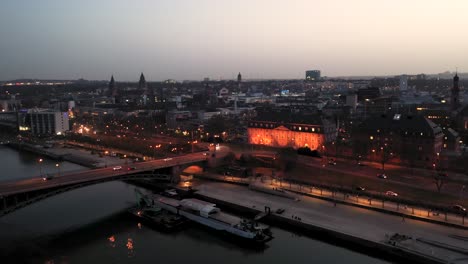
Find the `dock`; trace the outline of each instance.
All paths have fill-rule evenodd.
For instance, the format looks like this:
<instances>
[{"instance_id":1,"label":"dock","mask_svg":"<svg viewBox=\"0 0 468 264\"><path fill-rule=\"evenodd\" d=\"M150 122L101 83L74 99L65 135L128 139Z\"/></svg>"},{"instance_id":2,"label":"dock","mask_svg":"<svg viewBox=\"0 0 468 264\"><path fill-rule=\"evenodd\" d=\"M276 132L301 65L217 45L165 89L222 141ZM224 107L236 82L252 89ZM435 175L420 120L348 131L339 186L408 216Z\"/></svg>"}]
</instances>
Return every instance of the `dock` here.
<instances>
[{"instance_id":1,"label":"dock","mask_svg":"<svg viewBox=\"0 0 468 264\"><path fill-rule=\"evenodd\" d=\"M458 237L466 238L466 230L421 221L364 209L305 196L301 196L299 201L279 196L274 196L252 190L244 186L214 182L203 182L195 187L197 197L230 209L234 211L261 217L269 223L301 230L306 234L322 236L331 241L339 241L353 248L360 248L378 256L386 255L390 258L417 263L445 263L462 259L468 259L468 255L462 250L466 248L466 241ZM264 214L265 205L271 209L271 214ZM276 213L276 209L285 208L283 213ZM441 244L427 243L429 241L436 241ZM394 239L405 236L405 239Z\"/></svg>"}]
</instances>

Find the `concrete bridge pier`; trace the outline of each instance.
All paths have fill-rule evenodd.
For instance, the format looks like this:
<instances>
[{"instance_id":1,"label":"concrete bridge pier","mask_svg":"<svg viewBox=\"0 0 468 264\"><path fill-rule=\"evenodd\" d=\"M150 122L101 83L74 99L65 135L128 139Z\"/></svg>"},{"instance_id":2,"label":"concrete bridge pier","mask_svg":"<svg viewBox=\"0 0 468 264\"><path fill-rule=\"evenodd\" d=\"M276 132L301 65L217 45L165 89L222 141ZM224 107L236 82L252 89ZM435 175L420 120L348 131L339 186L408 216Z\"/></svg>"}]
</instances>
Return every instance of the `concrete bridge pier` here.
<instances>
[{"instance_id":1,"label":"concrete bridge pier","mask_svg":"<svg viewBox=\"0 0 468 264\"><path fill-rule=\"evenodd\" d=\"M179 183L180 181L180 174L183 172L184 168L180 165L175 165L177 166L173 166L171 170L172 179L171 182L175 183Z\"/></svg>"}]
</instances>

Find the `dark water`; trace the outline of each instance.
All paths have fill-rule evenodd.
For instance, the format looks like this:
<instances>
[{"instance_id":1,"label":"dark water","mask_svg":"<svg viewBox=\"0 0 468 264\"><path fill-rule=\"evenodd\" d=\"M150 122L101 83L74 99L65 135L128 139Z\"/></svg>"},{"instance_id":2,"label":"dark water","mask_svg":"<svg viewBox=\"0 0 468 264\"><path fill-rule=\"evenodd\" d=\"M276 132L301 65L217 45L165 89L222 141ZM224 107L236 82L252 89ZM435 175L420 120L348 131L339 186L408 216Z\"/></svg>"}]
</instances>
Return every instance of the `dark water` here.
<instances>
[{"instance_id":1,"label":"dark water","mask_svg":"<svg viewBox=\"0 0 468 264\"><path fill-rule=\"evenodd\" d=\"M134 187L121 182L111 182L83 188L58 195L19 210L0 219L0 263L237 263L384 263L386 262L368 256L277 228L273 228L275 239L269 242L269 247L263 250L254 250L242 247L203 228L192 226L176 233L167 234L148 228L144 225L138 225L138 221L123 211L134 201ZM33 176L37 168L34 155L19 155L13 150L0 148L1 166L8 166L8 175ZM63 169L79 170L81 166L63 164ZM133 243L133 250L128 249L127 245L129 238ZM115 242L108 241L111 236L115 237ZM54 165L53 160L47 163Z\"/></svg>"},{"instance_id":2,"label":"dark water","mask_svg":"<svg viewBox=\"0 0 468 264\"><path fill-rule=\"evenodd\" d=\"M52 160L50 160L32 153L23 151L22 152L0 145L0 182L5 180L27 178L41 175L41 174L56 174L68 171L74 171L86 169L85 167L68 162L59 162ZM42 163L38 162L40 158L44 159ZM58 162L59 168L55 166Z\"/></svg>"}]
</instances>

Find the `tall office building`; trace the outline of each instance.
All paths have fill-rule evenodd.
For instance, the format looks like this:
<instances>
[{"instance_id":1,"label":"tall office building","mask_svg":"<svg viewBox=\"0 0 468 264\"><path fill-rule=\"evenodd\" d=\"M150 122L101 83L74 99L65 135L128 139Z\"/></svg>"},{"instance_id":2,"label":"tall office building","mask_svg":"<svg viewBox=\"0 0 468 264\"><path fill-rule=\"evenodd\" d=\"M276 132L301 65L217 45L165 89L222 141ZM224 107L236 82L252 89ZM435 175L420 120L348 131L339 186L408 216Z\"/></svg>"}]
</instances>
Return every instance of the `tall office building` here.
<instances>
[{"instance_id":1,"label":"tall office building","mask_svg":"<svg viewBox=\"0 0 468 264\"><path fill-rule=\"evenodd\" d=\"M305 79L311 81L316 81L320 80L321 76L321 74L320 70L308 70L307 72L306 70L306 75Z\"/></svg>"},{"instance_id":2,"label":"tall office building","mask_svg":"<svg viewBox=\"0 0 468 264\"><path fill-rule=\"evenodd\" d=\"M59 135L69 130L69 117L67 112L60 112L47 109L32 109L27 111L27 113L22 113L19 119L19 127L20 131L29 131L35 135Z\"/></svg>"}]
</instances>

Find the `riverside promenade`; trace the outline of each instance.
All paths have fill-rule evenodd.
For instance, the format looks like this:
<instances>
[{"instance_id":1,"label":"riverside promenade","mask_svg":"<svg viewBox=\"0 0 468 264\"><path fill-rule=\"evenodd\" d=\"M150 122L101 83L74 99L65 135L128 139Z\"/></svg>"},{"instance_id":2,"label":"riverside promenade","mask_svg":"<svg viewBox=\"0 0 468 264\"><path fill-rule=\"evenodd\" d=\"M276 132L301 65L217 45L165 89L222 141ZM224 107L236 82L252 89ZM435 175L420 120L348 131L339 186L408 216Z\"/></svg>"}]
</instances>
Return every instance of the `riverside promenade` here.
<instances>
[{"instance_id":1,"label":"riverside promenade","mask_svg":"<svg viewBox=\"0 0 468 264\"><path fill-rule=\"evenodd\" d=\"M363 208L342 203L337 203L323 199L319 199L306 195L296 194L295 199L253 190L243 185L208 181L201 181L193 186L197 194L220 204L225 203L262 212L266 206L270 207L274 219L284 223L314 231L326 232L333 238L369 249L375 248L393 255L407 257L411 255L413 259L417 259L422 263L468 263L468 230L437 224ZM286 210L281 214L274 213L280 208Z\"/></svg>"},{"instance_id":2,"label":"riverside promenade","mask_svg":"<svg viewBox=\"0 0 468 264\"><path fill-rule=\"evenodd\" d=\"M41 145L35 145L27 143L16 144L14 143L10 143L9 146L14 148L23 150L31 152L36 154L39 156L48 157L55 160L62 160L67 161L84 166L90 168L102 168L110 166L129 164L132 162L127 159L121 159L117 157L105 156L100 157L100 156L80 147L70 147L67 145L63 145L59 144L53 147L45 148Z\"/></svg>"},{"instance_id":3,"label":"riverside promenade","mask_svg":"<svg viewBox=\"0 0 468 264\"><path fill-rule=\"evenodd\" d=\"M241 185L250 186L251 189L281 196L288 197L293 197L303 195L312 197L336 203L359 207L371 210L397 215L403 218L410 218L464 229L468 230L468 220L466 216L445 211L437 211L427 208L402 203L393 197L382 195L376 197L374 193L354 191L354 193L342 192L330 187L317 187L312 185L293 183L286 181L280 181L267 177L262 177L262 179L242 178L230 176L226 176L210 173L205 173L202 175L197 175L198 178ZM368 195L373 193L373 197Z\"/></svg>"}]
</instances>

